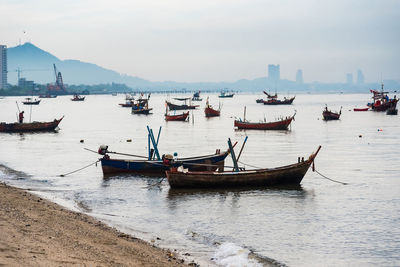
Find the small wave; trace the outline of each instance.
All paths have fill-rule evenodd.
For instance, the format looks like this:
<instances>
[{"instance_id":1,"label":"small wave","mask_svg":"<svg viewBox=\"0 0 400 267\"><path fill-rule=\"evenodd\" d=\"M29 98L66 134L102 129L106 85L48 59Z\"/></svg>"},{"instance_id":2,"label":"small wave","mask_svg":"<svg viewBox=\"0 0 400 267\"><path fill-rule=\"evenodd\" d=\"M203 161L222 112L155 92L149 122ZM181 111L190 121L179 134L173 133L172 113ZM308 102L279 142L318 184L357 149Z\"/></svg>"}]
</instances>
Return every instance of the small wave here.
<instances>
[{"instance_id":1,"label":"small wave","mask_svg":"<svg viewBox=\"0 0 400 267\"><path fill-rule=\"evenodd\" d=\"M239 246L233 243L222 243L217 249L212 260L217 264L222 266L231 267L239 267L243 266L250 267L261 267L264 265L255 259L248 257L251 251L245 248Z\"/></svg>"},{"instance_id":2,"label":"small wave","mask_svg":"<svg viewBox=\"0 0 400 267\"><path fill-rule=\"evenodd\" d=\"M15 170L4 165L0 164L0 176L7 177L5 178L16 180L21 180L26 179L30 177L31 176L23 172Z\"/></svg>"}]
</instances>

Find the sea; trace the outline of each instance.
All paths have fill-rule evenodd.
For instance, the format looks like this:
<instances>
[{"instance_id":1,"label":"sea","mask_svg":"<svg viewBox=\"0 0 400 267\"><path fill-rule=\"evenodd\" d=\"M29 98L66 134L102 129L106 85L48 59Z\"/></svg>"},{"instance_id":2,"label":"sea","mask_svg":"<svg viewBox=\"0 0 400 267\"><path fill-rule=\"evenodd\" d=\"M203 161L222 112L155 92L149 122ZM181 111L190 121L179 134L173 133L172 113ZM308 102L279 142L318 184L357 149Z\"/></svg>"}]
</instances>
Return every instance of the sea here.
<instances>
[{"instance_id":1,"label":"sea","mask_svg":"<svg viewBox=\"0 0 400 267\"><path fill-rule=\"evenodd\" d=\"M188 262L194 261L201 266L400 266L400 116L392 116L379 112L354 112L353 108L365 107L372 97L368 94L297 94L292 105L270 106L255 103L263 94L258 93L238 93L232 98L218 98L218 94L201 94L202 100L196 110L191 111L188 122L168 122L164 120L165 100L190 95L178 94L152 94L148 105L153 109L150 115L133 115L129 109L118 105L125 102L125 95L87 95L84 102L73 102L70 95L42 100L39 106L23 106L23 97L6 97L0 100L0 122L15 122L18 109L25 111L25 121L49 121L65 116L59 126L59 132L14 134L0 133L0 181L25 189L73 210L88 214L124 232L145 240L157 246L174 251ZM108 145L111 151L146 156L148 152L147 125L157 135L160 130L159 149L161 155L177 153L179 157L187 157L212 154L218 149L226 150L228 138L238 142L236 155L248 135L239 163L244 168L271 168L296 163L299 157L307 157L321 145L321 149L315 161L315 172L309 169L300 186L271 188L266 187L225 189L172 190L165 178L128 175L103 176L100 164L95 162L102 156L95 153L100 145ZM235 118L243 118L245 106L247 121L271 121L297 113L289 131L235 130L233 124ZM326 105L332 110L343 110L339 121L322 121L322 112ZM207 118L203 115L207 96L214 107L221 107L221 117ZM225 165L232 166L232 160L228 156ZM280 99L294 94L280 94ZM112 154L111 158L125 158Z\"/></svg>"}]
</instances>

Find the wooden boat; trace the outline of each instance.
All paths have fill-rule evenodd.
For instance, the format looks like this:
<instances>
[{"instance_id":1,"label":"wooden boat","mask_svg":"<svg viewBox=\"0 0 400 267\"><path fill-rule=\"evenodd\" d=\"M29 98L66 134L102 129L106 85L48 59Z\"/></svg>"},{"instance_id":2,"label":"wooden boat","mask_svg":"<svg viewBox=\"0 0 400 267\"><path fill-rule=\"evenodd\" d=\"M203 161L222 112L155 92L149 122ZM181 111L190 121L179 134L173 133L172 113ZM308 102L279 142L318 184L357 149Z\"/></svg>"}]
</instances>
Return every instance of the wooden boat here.
<instances>
[{"instance_id":1,"label":"wooden boat","mask_svg":"<svg viewBox=\"0 0 400 267\"><path fill-rule=\"evenodd\" d=\"M246 106L244 109L244 117L243 121L240 119L236 119L234 122L234 127L236 127L239 129L244 129L265 130L288 130L288 128L294 118L296 114L295 112L291 117L282 118L279 120L272 122L250 122L245 119L246 115Z\"/></svg>"},{"instance_id":2,"label":"wooden boat","mask_svg":"<svg viewBox=\"0 0 400 267\"><path fill-rule=\"evenodd\" d=\"M168 106L169 110L180 110L197 109L195 108L200 106L198 105L194 105L188 104L190 105L185 104L181 105L174 104L168 101L166 101L166 105Z\"/></svg>"},{"instance_id":3,"label":"wooden boat","mask_svg":"<svg viewBox=\"0 0 400 267\"><path fill-rule=\"evenodd\" d=\"M263 103L265 105L288 105L292 104L295 98L296 97L288 98L284 97L284 99L282 100L280 100L277 98L278 96L276 92L275 95L268 94L266 91L262 91L267 95L268 99L267 100L263 100L262 104Z\"/></svg>"},{"instance_id":4,"label":"wooden boat","mask_svg":"<svg viewBox=\"0 0 400 267\"><path fill-rule=\"evenodd\" d=\"M71 101L84 101L85 100L85 96L82 97L76 94L72 97L74 98L71 98Z\"/></svg>"},{"instance_id":5,"label":"wooden boat","mask_svg":"<svg viewBox=\"0 0 400 267\"><path fill-rule=\"evenodd\" d=\"M398 101L398 100L395 95L394 98L390 99L388 95L387 96L388 92L384 92L383 88L384 88L383 82L381 85L381 91L374 90L370 90L371 93L373 93L372 100L373 98L373 103L368 103L368 107L369 105L373 111L386 111L391 108L395 109Z\"/></svg>"},{"instance_id":6,"label":"wooden boat","mask_svg":"<svg viewBox=\"0 0 400 267\"><path fill-rule=\"evenodd\" d=\"M221 110L220 106L218 110L212 108L212 107L209 103L209 99L207 98L206 106L204 112L205 112L205 116L208 117L213 117L220 116L220 111Z\"/></svg>"},{"instance_id":7,"label":"wooden boat","mask_svg":"<svg viewBox=\"0 0 400 267\"><path fill-rule=\"evenodd\" d=\"M354 108L353 110L357 112L364 111L368 111L369 110L368 106L367 108Z\"/></svg>"},{"instance_id":8,"label":"wooden boat","mask_svg":"<svg viewBox=\"0 0 400 267\"><path fill-rule=\"evenodd\" d=\"M186 112L181 114L173 115L166 113L165 116L165 120L168 121L185 121L187 120L189 115L189 111Z\"/></svg>"},{"instance_id":9,"label":"wooden boat","mask_svg":"<svg viewBox=\"0 0 400 267\"><path fill-rule=\"evenodd\" d=\"M236 120L234 122L234 127L236 127L239 129L244 129L265 130L288 130L288 128L294 118L295 115L288 117L272 122L258 122L260 123L246 121Z\"/></svg>"},{"instance_id":10,"label":"wooden boat","mask_svg":"<svg viewBox=\"0 0 400 267\"><path fill-rule=\"evenodd\" d=\"M217 97L222 98L232 98L234 95L234 93L230 93L223 91L221 91L220 95Z\"/></svg>"},{"instance_id":11,"label":"wooden boat","mask_svg":"<svg viewBox=\"0 0 400 267\"><path fill-rule=\"evenodd\" d=\"M99 154L104 155L100 160L102 165L102 170L104 175L108 175L124 173L128 173L146 175L152 175L165 176L165 171L172 167L177 167L182 165L191 170L202 171L208 170L213 171L224 168L224 160L228 156L229 150L221 153L219 149L216 150L215 154L185 158L178 158L177 156L167 155L160 156L158 149L158 137L156 142L152 131L148 126L147 128L149 133L148 138L148 142L154 146L151 149L149 144L148 157L137 156L133 155L113 152L108 151L108 146L101 146L98 152ZM116 154L139 157L139 158L145 158L141 160L115 159L111 159L109 154ZM159 131L158 136L161 135Z\"/></svg>"},{"instance_id":12,"label":"wooden boat","mask_svg":"<svg viewBox=\"0 0 400 267\"><path fill-rule=\"evenodd\" d=\"M143 99L139 98L138 100L133 100L132 110L132 114L143 114L147 115L152 113L149 112L153 109L148 107L148 97L147 99Z\"/></svg>"},{"instance_id":13,"label":"wooden boat","mask_svg":"<svg viewBox=\"0 0 400 267\"><path fill-rule=\"evenodd\" d=\"M196 171L186 170L183 168L172 168L166 172L167 179L171 188L204 188L229 187L262 186L272 186L292 184L297 185L301 183L301 182L318 153L321 147L320 145L316 152L312 153L307 160L298 158L298 162L297 163L280 167L248 170L226 171L222 172L208 171Z\"/></svg>"},{"instance_id":14,"label":"wooden boat","mask_svg":"<svg viewBox=\"0 0 400 267\"><path fill-rule=\"evenodd\" d=\"M263 102L264 105L288 105L292 104L295 98L296 97L288 98L285 97L284 100L275 99L271 99L265 100Z\"/></svg>"},{"instance_id":15,"label":"wooden boat","mask_svg":"<svg viewBox=\"0 0 400 267\"><path fill-rule=\"evenodd\" d=\"M42 122L20 123L3 123L5 122L0 123L0 132L10 132L8 133L17 132L33 132L50 131L54 131L64 117L64 116L60 118L60 119L49 122Z\"/></svg>"},{"instance_id":16,"label":"wooden boat","mask_svg":"<svg viewBox=\"0 0 400 267\"><path fill-rule=\"evenodd\" d=\"M326 105L324 112L323 110L323 118L325 121L332 120L339 120L340 118L342 106L339 112L333 112L329 110L328 109Z\"/></svg>"},{"instance_id":17,"label":"wooden boat","mask_svg":"<svg viewBox=\"0 0 400 267\"><path fill-rule=\"evenodd\" d=\"M256 99L256 103L264 103L265 100L263 99Z\"/></svg>"},{"instance_id":18,"label":"wooden boat","mask_svg":"<svg viewBox=\"0 0 400 267\"><path fill-rule=\"evenodd\" d=\"M25 105L39 105L40 101L41 102L40 98L38 101L37 99L33 100L32 98L26 98L24 99L26 100L21 102Z\"/></svg>"}]
</instances>

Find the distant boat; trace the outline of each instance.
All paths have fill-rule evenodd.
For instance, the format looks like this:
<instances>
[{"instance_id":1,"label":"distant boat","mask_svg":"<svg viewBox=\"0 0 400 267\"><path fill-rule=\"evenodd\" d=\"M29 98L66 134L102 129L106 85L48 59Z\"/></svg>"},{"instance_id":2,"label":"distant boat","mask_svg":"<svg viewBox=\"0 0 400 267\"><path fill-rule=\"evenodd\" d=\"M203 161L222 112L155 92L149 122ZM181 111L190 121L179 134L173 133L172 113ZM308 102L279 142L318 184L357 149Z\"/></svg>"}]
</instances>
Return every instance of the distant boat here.
<instances>
[{"instance_id":1,"label":"distant boat","mask_svg":"<svg viewBox=\"0 0 400 267\"><path fill-rule=\"evenodd\" d=\"M25 105L39 105L40 101L41 102L40 98L38 101L37 99L33 100L32 98L26 98L24 99L26 100L21 102Z\"/></svg>"},{"instance_id":2,"label":"distant boat","mask_svg":"<svg viewBox=\"0 0 400 267\"><path fill-rule=\"evenodd\" d=\"M140 99L132 101L132 114L142 114L147 115L152 113L149 112L153 109L151 108L149 108L148 103L149 98L145 99L138 98Z\"/></svg>"},{"instance_id":3,"label":"distant boat","mask_svg":"<svg viewBox=\"0 0 400 267\"><path fill-rule=\"evenodd\" d=\"M220 95L217 97L222 98L233 98L234 94L235 93L229 93L225 91L221 91Z\"/></svg>"},{"instance_id":4,"label":"distant boat","mask_svg":"<svg viewBox=\"0 0 400 267\"><path fill-rule=\"evenodd\" d=\"M0 123L0 132L10 132L8 133L17 132L37 132L50 131L54 131L59 124L63 118L64 116L62 118L49 122L42 122L20 123L3 123L5 122Z\"/></svg>"},{"instance_id":5,"label":"distant boat","mask_svg":"<svg viewBox=\"0 0 400 267\"><path fill-rule=\"evenodd\" d=\"M244 118L243 120L239 119L235 119L234 122L234 127L237 127L238 129L267 130L288 130L288 128L294 118L296 114L295 112L294 115L271 122L250 122L245 119L246 110L245 106L244 113Z\"/></svg>"},{"instance_id":6,"label":"distant boat","mask_svg":"<svg viewBox=\"0 0 400 267\"><path fill-rule=\"evenodd\" d=\"M71 97L71 101L84 101L85 100L85 96L82 96L84 97L77 95L79 94L75 94L73 97L72 99Z\"/></svg>"},{"instance_id":7,"label":"distant boat","mask_svg":"<svg viewBox=\"0 0 400 267\"><path fill-rule=\"evenodd\" d=\"M166 101L166 105L168 106L169 110L182 110L195 109L200 106L198 105L194 105L188 104L190 105L184 104L182 105L174 104L168 101Z\"/></svg>"},{"instance_id":8,"label":"distant boat","mask_svg":"<svg viewBox=\"0 0 400 267\"><path fill-rule=\"evenodd\" d=\"M323 118L325 121L334 120L338 120L340 119L342 107L341 108L339 112L335 112L328 110L327 106L326 106L324 111L323 112Z\"/></svg>"},{"instance_id":9,"label":"distant boat","mask_svg":"<svg viewBox=\"0 0 400 267\"><path fill-rule=\"evenodd\" d=\"M191 100L194 101L202 101L202 98L200 98L200 91L196 92L193 94L193 96Z\"/></svg>"},{"instance_id":10,"label":"distant boat","mask_svg":"<svg viewBox=\"0 0 400 267\"><path fill-rule=\"evenodd\" d=\"M262 91L267 95L268 99L267 100L263 100L262 104L263 103L265 105L288 105L292 104L295 98L295 96L291 98L286 98L285 96L283 100L281 100L277 99L278 96L276 92L275 95L268 94L266 91Z\"/></svg>"},{"instance_id":11,"label":"distant boat","mask_svg":"<svg viewBox=\"0 0 400 267\"><path fill-rule=\"evenodd\" d=\"M165 116L165 120L168 121L184 121L188 120L189 112L188 110L186 113L179 114L175 115L167 114L166 112Z\"/></svg>"},{"instance_id":12,"label":"distant boat","mask_svg":"<svg viewBox=\"0 0 400 267\"><path fill-rule=\"evenodd\" d=\"M368 111L369 110L368 106L367 108L354 108L353 110L357 112L364 111Z\"/></svg>"},{"instance_id":13,"label":"distant boat","mask_svg":"<svg viewBox=\"0 0 400 267\"><path fill-rule=\"evenodd\" d=\"M206 118L207 117L213 117L220 116L220 111L221 110L220 106L218 110L217 110L212 107L209 103L209 99L207 98L206 106L204 110Z\"/></svg>"},{"instance_id":14,"label":"distant boat","mask_svg":"<svg viewBox=\"0 0 400 267\"><path fill-rule=\"evenodd\" d=\"M390 108L394 108L395 110L398 100L395 95L394 98L390 99L388 95L387 96L388 92L384 92L383 89L384 86L382 82L381 87L381 91L374 90L370 90L371 93L373 93L373 97L372 97L374 102L368 104L374 112L375 111L385 111L389 109Z\"/></svg>"}]
</instances>

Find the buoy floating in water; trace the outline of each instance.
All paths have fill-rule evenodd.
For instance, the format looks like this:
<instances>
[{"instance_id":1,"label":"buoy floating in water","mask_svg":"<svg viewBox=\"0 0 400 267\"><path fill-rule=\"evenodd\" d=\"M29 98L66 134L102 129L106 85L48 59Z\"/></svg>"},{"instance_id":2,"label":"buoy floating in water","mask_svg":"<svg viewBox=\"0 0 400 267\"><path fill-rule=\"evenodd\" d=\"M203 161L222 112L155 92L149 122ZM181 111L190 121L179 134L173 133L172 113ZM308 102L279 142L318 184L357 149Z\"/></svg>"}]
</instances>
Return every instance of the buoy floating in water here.
<instances>
[{"instance_id":1,"label":"buoy floating in water","mask_svg":"<svg viewBox=\"0 0 400 267\"><path fill-rule=\"evenodd\" d=\"M126 142L132 142L132 139L127 139Z\"/></svg>"},{"instance_id":2,"label":"buoy floating in water","mask_svg":"<svg viewBox=\"0 0 400 267\"><path fill-rule=\"evenodd\" d=\"M80 143L84 143L84 140L82 139L81 138Z\"/></svg>"}]
</instances>

